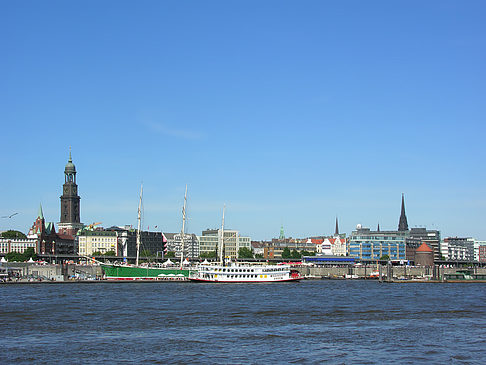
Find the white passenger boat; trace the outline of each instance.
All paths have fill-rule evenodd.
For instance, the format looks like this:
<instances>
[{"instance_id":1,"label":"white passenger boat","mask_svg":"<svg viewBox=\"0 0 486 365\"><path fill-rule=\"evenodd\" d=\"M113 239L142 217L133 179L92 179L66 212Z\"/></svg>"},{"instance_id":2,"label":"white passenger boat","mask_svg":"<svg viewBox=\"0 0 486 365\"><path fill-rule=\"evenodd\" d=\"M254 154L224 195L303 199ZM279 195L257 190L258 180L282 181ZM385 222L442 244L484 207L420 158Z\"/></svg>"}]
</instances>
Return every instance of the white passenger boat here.
<instances>
[{"instance_id":1,"label":"white passenger boat","mask_svg":"<svg viewBox=\"0 0 486 365\"><path fill-rule=\"evenodd\" d=\"M285 282L302 280L303 278L297 270L291 270L289 265L264 265L249 263L231 263L227 265L215 264L217 265L206 264L202 264L198 267L197 272L189 276L189 280L197 282L239 283L275 282Z\"/></svg>"},{"instance_id":2,"label":"white passenger boat","mask_svg":"<svg viewBox=\"0 0 486 365\"><path fill-rule=\"evenodd\" d=\"M223 209L221 235L220 240L221 244L218 248L220 262L217 264L200 264L196 272L189 275L189 280L197 282L232 283L246 283L269 282L279 282L298 281L304 279L297 270L291 270L289 265L274 265L251 263L241 263L231 262L223 260L224 244L224 207Z\"/></svg>"}]
</instances>

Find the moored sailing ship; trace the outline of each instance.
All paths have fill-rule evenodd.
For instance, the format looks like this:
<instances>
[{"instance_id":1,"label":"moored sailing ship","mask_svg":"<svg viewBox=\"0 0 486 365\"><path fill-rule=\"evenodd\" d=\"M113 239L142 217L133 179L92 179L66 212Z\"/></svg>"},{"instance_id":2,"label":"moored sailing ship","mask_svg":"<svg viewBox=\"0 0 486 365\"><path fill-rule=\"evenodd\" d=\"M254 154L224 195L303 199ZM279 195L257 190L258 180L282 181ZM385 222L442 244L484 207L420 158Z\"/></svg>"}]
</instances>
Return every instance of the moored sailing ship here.
<instances>
[{"instance_id":1,"label":"moored sailing ship","mask_svg":"<svg viewBox=\"0 0 486 365\"><path fill-rule=\"evenodd\" d=\"M138 210L138 218L136 252L136 260L135 265L123 264L113 264L99 263L104 271L104 277L108 280L133 281L149 281L170 280L185 281L194 270L184 268L185 264L188 265L188 261L183 261L184 245L184 234L182 234L182 239L181 262L179 267L171 265L170 258L165 264L150 264L146 263L139 265L139 256L141 241L141 209L142 203L143 187L141 187L140 198ZM183 224L182 233L184 233L185 213L187 197L187 186L184 200L183 217ZM163 267L168 264L173 267ZM165 236L162 237L165 241Z\"/></svg>"}]
</instances>

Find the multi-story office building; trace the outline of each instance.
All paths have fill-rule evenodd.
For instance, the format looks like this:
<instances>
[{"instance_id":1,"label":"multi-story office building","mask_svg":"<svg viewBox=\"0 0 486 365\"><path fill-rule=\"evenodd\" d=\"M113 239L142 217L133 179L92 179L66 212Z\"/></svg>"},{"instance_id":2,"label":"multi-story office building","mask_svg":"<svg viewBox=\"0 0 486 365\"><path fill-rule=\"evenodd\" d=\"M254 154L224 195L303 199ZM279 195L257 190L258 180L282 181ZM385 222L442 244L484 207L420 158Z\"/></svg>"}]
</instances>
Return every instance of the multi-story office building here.
<instances>
[{"instance_id":1,"label":"multi-story office building","mask_svg":"<svg viewBox=\"0 0 486 365\"><path fill-rule=\"evenodd\" d=\"M305 239L301 241L294 239L287 239L283 241L279 241L275 239L271 242L267 242L264 247L264 259L282 259L282 254L285 248L287 248L291 251L295 250L299 252L303 251L314 252L317 250L315 241L317 239Z\"/></svg>"},{"instance_id":2,"label":"multi-story office building","mask_svg":"<svg viewBox=\"0 0 486 365\"><path fill-rule=\"evenodd\" d=\"M446 239L441 242L440 246L441 254L446 260L450 260L465 261L467 260L467 249L466 247L461 245L457 245L452 242L450 242Z\"/></svg>"},{"instance_id":3,"label":"multi-story office building","mask_svg":"<svg viewBox=\"0 0 486 365\"><path fill-rule=\"evenodd\" d=\"M416 249L422 245L422 243L426 243L434 252L434 260L440 260L441 256L440 244L441 240L440 233L438 230L428 230L425 228L411 228L408 232L406 240L407 252L407 259L412 260L414 259L414 254Z\"/></svg>"},{"instance_id":4,"label":"multi-story office building","mask_svg":"<svg viewBox=\"0 0 486 365\"><path fill-rule=\"evenodd\" d=\"M91 256L94 252L98 252L102 254L106 254L108 252L113 252L115 256L118 256L118 248L117 231L106 231L102 230L98 231L84 231L82 230L78 232L77 238L78 242L78 255L87 256Z\"/></svg>"},{"instance_id":5,"label":"multi-story office building","mask_svg":"<svg viewBox=\"0 0 486 365\"><path fill-rule=\"evenodd\" d=\"M250 237L246 237L240 236L239 232L235 230L228 230L224 229L224 246L223 256L233 259L237 259L239 249L244 247L251 250L251 241ZM203 231L201 236L198 236L200 254L206 253L211 253L215 252L218 253L222 243L221 240L221 229L216 230L207 230Z\"/></svg>"},{"instance_id":6,"label":"multi-story office building","mask_svg":"<svg viewBox=\"0 0 486 365\"><path fill-rule=\"evenodd\" d=\"M407 231L372 231L368 228L365 228L360 225L358 225L356 230L352 232L348 242L348 248L349 256L361 259L378 260L386 254L391 260L406 260L406 243Z\"/></svg>"},{"instance_id":7,"label":"multi-story office building","mask_svg":"<svg viewBox=\"0 0 486 365\"><path fill-rule=\"evenodd\" d=\"M117 233L118 240L117 241L118 247L117 256L136 258L137 250L137 246L136 239L137 233L135 229L131 229L128 225L124 227L111 227L106 230L113 231ZM147 254L160 257L164 249L164 237L162 232L141 231L140 255Z\"/></svg>"},{"instance_id":8,"label":"multi-story office building","mask_svg":"<svg viewBox=\"0 0 486 365\"><path fill-rule=\"evenodd\" d=\"M442 243L447 243L449 247L464 247L466 250L466 252L464 260L467 261L474 261L475 256L474 253L474 239L470 238L450 237L444 239Z\"/></svg>"},{"instance_id":9,"label":"multi-story office building","mask_svg":"<svg viewBox=\"0 0 486 365\"><path fill-rule=\"evenodd\" d=\"M199 242L197 236L194 234L187 234L187 232L184 236L184 258L199 258ZM171 251L174 252L176 257L180 258L181 254L182 241L181 238L181 233L164 233L167 240L167 251Z\"/></svg>"},{"instance_id":10,"label":"multi-story office building","mask_svg":"<svg viewBox=\"0 0 486 365\"><path fill-rule=\"evenodd\" d=\"M478 261L481 262L486 262L486 244L484 245L480 245L478 248Z\"/></svg>"},{"instance_id":11,"label":"multi-story office building","mask_svg":"<svg viewBox=\"0 0 486 365\"><path fill-rule=\"evenodd\" d=\"M34 249L34 252L38 252L37 245L38 247L38 240L33 238L18 239L14 239L0 238L0 254L6 254L12 252L24 253L27 249L32 248Z\"/></svg>"},{"instance_id":12,"label":"multi-story office building","mask_svg":"<svg viewBox=\"0 0 486 365\"><path fill-rule=\"evenodd\" d=\"M480 247L482 246L486 247L486 241L474 239L474 261L480 261Z\"/></svg>"}]
</instances>

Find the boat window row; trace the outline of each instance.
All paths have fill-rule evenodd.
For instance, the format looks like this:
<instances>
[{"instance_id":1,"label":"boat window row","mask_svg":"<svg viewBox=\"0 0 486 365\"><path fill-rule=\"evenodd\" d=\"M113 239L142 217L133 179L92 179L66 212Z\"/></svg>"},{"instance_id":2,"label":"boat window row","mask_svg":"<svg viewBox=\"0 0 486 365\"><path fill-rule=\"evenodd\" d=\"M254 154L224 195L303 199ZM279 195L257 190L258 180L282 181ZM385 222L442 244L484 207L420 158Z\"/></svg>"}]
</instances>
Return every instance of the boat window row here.
<instances>
[{"instance_id":1,"label":"boat window row","mask_svg":"<svg viewBox=\"0 0 486 365\"><path fill-rule=\"evenodd\" d=\"M226 277L231 279L234 278L239 278L237 279L244 278L256 278L259 276L255 274L240 274L238 275L227 275Z\"/></svg>"},{"instance_id":2,"label":"boat window row","mask_svg":"<svg viewBox=\"0 0 486 365\"><path fill-rule=\"evenodd\" d=\"M268 268L262 269L262 272L273 272L288 271L288 268L278 267L274 268Z\"/></svg>"},{"instance_id":3,"label":"boat window row","mask_svg":"<svg viewBox=\"0 0 486 365\"><path fill-rule=\"evenodd\" d=\"M216 269L213 271L220 272L254 272L254 269L249 269L243 268L245 269L239 268L218 268L220 269Z\"/></svg>"}]
</instances>

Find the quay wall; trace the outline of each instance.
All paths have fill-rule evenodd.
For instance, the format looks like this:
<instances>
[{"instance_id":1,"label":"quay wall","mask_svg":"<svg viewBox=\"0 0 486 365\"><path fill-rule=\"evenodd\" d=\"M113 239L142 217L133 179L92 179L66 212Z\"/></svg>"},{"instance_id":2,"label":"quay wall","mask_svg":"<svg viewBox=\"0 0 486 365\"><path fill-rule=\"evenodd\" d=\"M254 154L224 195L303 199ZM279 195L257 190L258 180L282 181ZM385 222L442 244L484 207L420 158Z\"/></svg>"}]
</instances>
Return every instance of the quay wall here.
<instances>
[{"instance_id":1,"label":"quay wall","mask_svg":"<svg viewBox=\"0 0 486 365\"><path fill-rule=\"evenodd\" d=\"M305 267L307 266L298 267L298 271L304 276L328 278L343 278L350 275L354 275L360 278L364 278L368 277L373 273L380 273L380 265L374 265L365 267L363 266L356 267L352 266L348 267ZM451 274L464 269L458 268L444 268L436 266L434 267L422 267L392 266L392 276L395 278L407 278L430 277L438 278L443 276L445 274ZM479 274L486 274L486 268L478 268L474 268L474 273ZM387 276L387 266L381 266L381 272L383 276Z\"/></svg>"},{"instance_id":2,"label":"quay wall","mask_svg":"<svg viewBox=\"0 0 486 365\"><path fill-rule=\"evenodd\" d=\"M6 269L17 278L22 279L59 281L76 280L88 280L101 279L103 275L102 269L99 265L55 264L40 265L35 263L17 263L2 263L0 266L2 273ZM348 277L369 278L372 273L375 275L380 272L380 265L336 267L326 266L299 266L295 268L303 275L307 277L336 279ZM391 270L391 276L396 279L427 278L432 278L437 280L443 278L444 274L451 274L464 269L458 268L445 268L437 266L431 267L394 266L390 267L385 265L381 265L381 271L382 277L387 277L388 270ZM474 274L486 274L486 268L474 267Z\"/></svg>"},{"instance_id":3,"label":"quay wall","mask_svg":"<svg viewBox=\"0 0 486 365\"><path fill-rule=\"evenodd\" d=\"M13 263L1 263L2 270L8 269L7 270L16 277L20 278L37 280L38 279L56 281L63 281L73 279L87 280L101 278L102 276L102 268L98 265L54 264L49 264L41 265L33 263L19 263L15 262Z\"/></svg>"}]
</instances>

